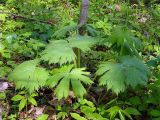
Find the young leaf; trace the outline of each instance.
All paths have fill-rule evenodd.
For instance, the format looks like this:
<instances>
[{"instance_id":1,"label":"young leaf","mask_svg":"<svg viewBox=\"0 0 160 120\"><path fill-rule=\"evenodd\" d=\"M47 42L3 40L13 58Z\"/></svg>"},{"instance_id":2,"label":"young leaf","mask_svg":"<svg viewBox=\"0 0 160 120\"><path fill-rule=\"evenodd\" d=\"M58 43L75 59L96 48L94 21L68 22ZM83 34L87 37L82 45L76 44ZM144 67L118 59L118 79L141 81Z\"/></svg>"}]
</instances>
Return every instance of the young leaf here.
<instances>
[{"instance_id":1,"label":"young leaf","mask_svg":"<svg viewBox=\"0 0 160 120\"><path fill-rule=\"evenodd\" d=\"M119 115L121 120L125 120L125 118L121 111L119 109L118 113L119 111Z\"/></svg>"},{"instance_id":2,"label":"young leaf","mask_svg":"<svg viewBox=\"0 0 160 120\"><path fill-rule=\"evenodd\" d=\"M88 113L92 113L97 109L95 107L91 107L83 105L83 106L80 107L82 113L86 114Z\"/></svg>"},{"instance_id":3,"label":"young leaf","mask_svg":"<svg viewBox=\"0 0 160 120\"><path fill-rule=\"evenodd\" d=\"M91 120L89 119L94 120L110 120L106 118L103 118L100 114L96 113L87 113L85 114L88 119Z\"/></svg>"},{"instance_id":4,"label":"young leaf","mask_svg":"<svg viewBox=\"0 0 160 120\"><path fill-rule=\"evenodd\" d=\"M85 105L85 104L89 106L90 107L94 107L94 106L93 102L89 101L85 99L80 99L79 102L81 105Z\"/></svg>"},{"instance_id":5,"label":"young leaf","mask_svg":"<svg viewBox=\"0 0 160 120\"><path fill-rule=\"evenodd\" d=\"M42 58L41 59L45 61L49 61L49 64L54 63L64 64L68 62L70 63L71 62L75 60L76 58L76 56L72 48L71 48L66 40L57 40L55 41L51 41L49 45L47 47L42 54Z\"/></svg>"},{"instance_id":6,"label":"young leaf","mask_svg":"<svg viewBox=\"0 0 160 120\"><path fill-rule=\"evenodd\" d=\"M29 102L34 105L37 106L37 102L36 101L33 97L29 97L28 99L28 103Z\"/></svg>"},{"instance_id":7,"label":"young leaf","mask_svg":"<svg viewBox=\"0 0 160 120\"><path fill-rule=\"evenodd\" d=\"M124 53L122 54L128 54L128 52L137 55L138 51L137 53L137 50L141 50L142 48L142 44L140 40L133 35L133 33L132 33L128 30L127 29L122 27L123 26L119 26L114 29L112 35L111 33L111 37L110 35L108 39L112 44L115 44L122 49L123 47L123 51L120 51ZM119 48L118 49L119 51Z\"/></svg>"},{"instance_id":8,"label":"young leaf","mask_svg":"<svg viewBox=\"0 0 160 120\"><path fill-rule=\"evenodd\" d=\"M49 61L49 64L54 63L59 63L60 65L73 62L76 58L76 56L73 50L73 48L78 48L85 52L90 50L90 47L94 45L96 43L93 39L92 37L86 36L78 36L74 37L71 37L65 40L61 40L51 41L49 45L47 47L42 54L42 55L41 59L45 61Z\"/></svg>"},{"instance_id":9,"label":"young leaf","mask_svg":"<svg viewBox=\"0 0 160 120\"><path fill-rule=\"evenodd\" d=\"M85 68L73 68L73 65L68 65L70 66L64 66L58 69L53 70L53 76L47 81L47 85L50 87L55 87L56 85L55 93L59 100L60 99L64 97L66 98L69 94L70 86L70 82L72 86L72 89L74 93L77 97L83 97L83 96L86 92L85 88L83 87L82 82L85 84L91 84L92 82L89 77L87 77L89 74L89 72L84 72Z\"/></svg>"},{"instance_id":10,"label":"young leaf","mask_svg":"<svg viewBox=\"0 0 160 120\"><path fill-rule=\"evenodd\" d=\"M60 118L64 120L67 116L68 118L68 116L67 112L59 112L57 116L57 119L61 119Z\"/></svg>"},{"instance_id":11,"label":"young leaf","mask_svg":"<svg viewBox=\"0 0 160 120\"><path fill-rule=\"evenodd\" d=\"M128 45L134 47L138 48L136 49L141 49L142 46L141 45L140 39L139 41L136 37L134 37L133 33L132 33L128 30L127 29L122 27L123 26L120 26L116 27L113 31L113 32L111 36L109 36L109 40L114 44L115 43L119 46L123 46L126 41Z\"/></svg>"},{"instance_id":12,"label":"young leaf","mask_svg":"<svg viewBox=\"0 0 160 120\"><path fill-rule=\"evenodd\" d=\"M19 107L19 111L21 111L25 106L27 102L27 100L28 99L24 98L20 101Z\"/></svg>"},{"instance_id":13,"label":"young leaf","mask_svg":"<svg viewBox=\"0 0 160 120\"><path fill-rule=\"evenodd\" d=\"M8 78L9 78L9 80L14 82L16 86L16 89L24 89L31 93L43 86L44 86L48 77L48 73L44 68L36 67L38 63L38 61L36 60L29 60L31 61L26 61L16 67L10 74Z\"/></svg>"},{"instance_id":14,"label":"young leaf","mask_svg":"<svg viewBox=\"0 0 160 120\"><path fill-rule=\"evenodd\" d=\"M75 119L76 120L88 120L85 118L80 116L79 114L75 113L71 113L71 117Z\"/></svg>"},{"instance_id":15,"label":"young leaf","mask_svg":"<svg viewBox=\"0 0 160 120\"><path fill-rule=\"evenodd\" d=\"M15 95L14 98L13 96L11 100L14 101L19 101L25 97L20 95Z\"/></svg>"},{"instance_id":16,"label":"young leaf","mask_svg":"<svg viewBox=\"0 0 160 120\"><path fill-rule=\"evenodd\" d=\"M122 110L121 108L117 106L114 106L110 108L106 111L110 113L109 114L111 120L115 118L115 117L118 113L118 112Z\"/></svg>"},{"instance_id":17,"label":"young leaf","mask_svg":"<svg viewBox=\"0 0 160 120\"><path fill-rule=\"evenodd\" d=\"M109 89L113 90L114 92L118 94L120 92L125 90L127 86L131 86L134 87L138 85L146 85L148 80L149 71L147 67L144 64L144 63L137 59L133 57L127 56L121 57L118 63L107 62L103 63L99 66L98 72L97 70L96 74L101 76L99 80L100 81L99 85L104 85Z\"/></svg>"},{"instance_id":18,"label":"young leaf","mask_svg":"<svg viewBox=\"0 0 160 120\"><path fill-rule=\"evenodd\" d=\"M90 48L94 45L96 44L98 38L96 38L88 36L77 36L73 37L69 37L67 40L69 41L69 45L73 48L78 48L82 50L83 52L90 51Z\"/></svg>"},{"instance_id":19,"label":"young leaf","mask_svg":"<svg viewBox=\"0 0 160 120\"><path fill-rule=\"evenodd\" d=\"M35 119L38 120L47 120L49 115L45 114L42 114L42 115Z\"/></svg>"},{"instance_id":20,"label":"young leaf","mask_svg":"<svg viewBox=\"0 0 160 120\"><path fill-rule=\"evenodd\" d=\"M131 115L124 110L120 111L127 117L131 120L133 120Z\"/></svg>"},{"instance_id":21,"label":"young leaf","mask_svg":"<svg viewBox=\"0 0 160 120\"><path fill-rule=\"evenodd\" d=\"M137 109L130 107L129 107L125 109L125 113L126 112L131 115L141 115L141 114Z\"/></svg>"}]
</instances>

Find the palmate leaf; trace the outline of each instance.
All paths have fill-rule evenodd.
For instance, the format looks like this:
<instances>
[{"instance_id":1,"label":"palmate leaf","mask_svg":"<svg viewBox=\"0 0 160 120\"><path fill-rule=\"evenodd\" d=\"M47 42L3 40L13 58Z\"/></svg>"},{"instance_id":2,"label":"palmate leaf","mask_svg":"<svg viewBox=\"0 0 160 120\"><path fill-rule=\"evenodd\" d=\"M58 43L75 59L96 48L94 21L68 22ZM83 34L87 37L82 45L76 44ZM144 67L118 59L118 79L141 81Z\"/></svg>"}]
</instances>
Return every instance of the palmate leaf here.
<instances>
[{"instance_id":1,"label":"palmate leaf","mask_svg":"<svg viewBox=\"0 0 160 120\"><path fill-rule=\"evenodd\" d=\"M74 61L75 58L76 60L76 56L72 48L71 48L66 40L58 40L54 41L51 41L49 45L47 47L42 54L42 60L47 61L49 61L49 64L53 63L57 63L64 64L68 62L70 63L70 62Z\"/></svg>"},{"instance_id":2,"label":"palmate leaf","mask_svg":"<svg viewBox=\"0 0 160 120\"><path fill-rule=\"evenodd\" d=\"M74 36L76 37L71 37L67 39L69 41L69 45L73 48L78 48L82 50L84 52L88 51L91 49L89 48L96 44L97 40L96 42L97 38L86 36Z\"/></svg>"},{"instance_id":3,"label":"palmate leaf","mask_svg":"<svg viewBox=\"0 0 160 120\"><path fill-rule=\"evenodd\" d=\"M121 57L118 63L107 62L103 63L99 66L98 72L97 70L96 74L100 76L101 76L99 81L99 85L103 85L107 87L107 88L112 90L113 91L118 94L119 92L123 91L128 87L126 86L130 86L134 87L138 85L146 85L146 84L148 80L149 71L147 67L145 66L143 62L142 62L136 58L128 56Z\"/></svg>"},{"instance_id":4,"label":"palmate leaf","mask_svg":"<svg viewBox=\"0 0 160 120\"><path fill-rule=\"evenodd\" d=\"M43 68L37 67L38 61L39 60L29 60L31 61L26 61L16 67L10 74L8 78L9 78L9 80L14 82L16 86L16 89L24 89L28 91L30 93L34 92L35 90L39 90L38 89L46 84L46 80L48 79L48 72Z\"/></svg>"},{"instance_id":5,"label":"palmate leaf","mask_svg":"<svg viewBox=\"0 0 160 120\"><path fill-rule=\"evenodd\" d=\"M53 72L53 76L52 76L48 79L47 84L50 87L55 87L56 85L55 94L58 98L59 99L63 98L64 97L66 98L69 94L69 93L71 86L73 91L75 95L75 96L79 97L83 97L83 96L86 92L85 88L83 87L82 83L87 84L91 84L92 82L89 77L87 77L89 74L89 72L84 72L85 68L73 68L74 66L72 65L68 65L70 66L64 66L60 68L54 69Z\"/></svg>"},{"instance_id":6,"label":"palmate leaf","mask_svg":"<svg viewBox=\"0 0 160 120\"><path fill-rule=\"evenodd\" d=\"M49 45L47 47L42 54L42 58L41 59L45 61L49 61L49 64L54 63L58 63L62 65L62 64L69 63L73 62L76 58L76 56L73 50L73 48L78 48L82 50L84 52L89 51L91 46L92 46L96 43L95 40L94 41L92 37L85 36L81 37L79 36L75 36L77 37L71 37L65 40L61 40L51 41Z\"/></svg>"},{"instance_id":7,"label":"palmate leaf","mask_svg":"<svg viewBox=\"0 0 160 120\"><path fill-rule=\"evenodd\" d=\"M124 50L122 51L126 54L127 52L137 54L137 50L141 50L142 48L142 44L140 40L134 36L135 35L128 30L120 26L119 26L117 27L113 30L111 37L110 35L109 38L108 38L110 42L117 45L117 47L123 47Z\"/></svg>"}]
</instances>

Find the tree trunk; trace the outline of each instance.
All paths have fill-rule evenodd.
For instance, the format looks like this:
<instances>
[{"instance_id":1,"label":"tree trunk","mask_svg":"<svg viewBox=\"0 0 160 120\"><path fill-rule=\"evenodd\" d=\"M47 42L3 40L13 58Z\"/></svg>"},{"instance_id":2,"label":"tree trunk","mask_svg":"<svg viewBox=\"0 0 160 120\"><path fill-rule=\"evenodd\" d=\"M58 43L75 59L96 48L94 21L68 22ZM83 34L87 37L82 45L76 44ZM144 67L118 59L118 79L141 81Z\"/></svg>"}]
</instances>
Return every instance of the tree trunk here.
<instances>
[{"instance_id":1,"label":"tree trunk","mask_svg":"<svg viewBox=\"0 0 160 120\"><path fill-rule=\"evenodd\" d=\"M81 8L80 12L80 16L78 26L78 30L80 35L83 35L84 33L84 25L86 24L88 16L89 2L89 0L82 0Z\"/></svg>"}]
</instances>

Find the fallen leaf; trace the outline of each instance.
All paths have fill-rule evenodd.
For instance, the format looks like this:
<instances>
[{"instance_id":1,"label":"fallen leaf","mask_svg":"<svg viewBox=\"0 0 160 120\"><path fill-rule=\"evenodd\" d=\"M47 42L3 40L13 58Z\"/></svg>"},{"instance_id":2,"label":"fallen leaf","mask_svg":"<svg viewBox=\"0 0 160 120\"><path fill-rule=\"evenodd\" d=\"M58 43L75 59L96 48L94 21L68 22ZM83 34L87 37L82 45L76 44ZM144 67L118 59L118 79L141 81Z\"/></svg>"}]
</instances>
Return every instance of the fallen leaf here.
<instances>
[{"instance_id":1,"label":"fallen leaf","mask_svg":"<svg viewBox=\"0 0 160 120\"><path fill-rule=\"evenodd\" d=\"M46 106L42 106L44 107L36 107L35 110L36 110L35 114L38 116L42 114L43 114L43 112Z\"/></svg>"},{"instance_id":2,"label":"fallen leaf","mask_svg":"<svg viewBox=\"0 0 160 120\"><path fill-rule=\"evenodd\" d=\"M118 13L121 9L121 6L119 5L115 5L115 9Z\"/></svg>"},{"instance_id":3,"label":"fallen leaf","mask_svg":"<svg viewBox=\"0 0 160 120\"><path fill-rule=\"evenodd\" d=\"M7 89L9 85L8 86L8 82L0 82L0 92L3 91Z\"/></svg>"}]
</instances>

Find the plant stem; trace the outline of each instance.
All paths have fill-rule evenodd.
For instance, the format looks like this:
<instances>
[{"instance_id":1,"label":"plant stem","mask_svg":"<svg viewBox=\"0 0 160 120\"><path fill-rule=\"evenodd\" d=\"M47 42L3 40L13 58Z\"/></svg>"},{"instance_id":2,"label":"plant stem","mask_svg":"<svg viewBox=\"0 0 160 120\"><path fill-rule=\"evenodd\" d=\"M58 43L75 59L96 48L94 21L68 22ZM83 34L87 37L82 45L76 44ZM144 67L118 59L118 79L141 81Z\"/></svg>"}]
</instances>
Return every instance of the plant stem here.
<instances>
[{"instance_id":1,"label":"plant stem","mask_svg":"<svg viewBox=\"0 0 160 120\"><path fill-rule=\"evenodd\" d=\"M126 13L126 18L125 25L127 26L128 25L129 15L129 0L127 0L127 5L128 7Z\"/></svg>"},{"instance_id":2,"label":"plant stem","mask_svg":"<svg viewBox=\"0 0 160 120\"><path fill-rule=\"evenodd\" d=\"M77 67L80 68L81 66L81 53L80 49L77 49Z\"/></svg>"},{"instance_id":3,"label":"plant stem","mask_svg":"<svg viewBox=\"0 0 160 120\"><path fill-rule=\"evenodd\" d=\"M123 52L124 44L122 47L121 45L120 56L122 56Z\"/></svg>"},{"instance_id":4,"label":"plant stem","mask_svg":"<svg viewBox=\"0 0 160 120\"><path fill-rule=\"evenodd\" d=\"M74 61L75 68L77 68L77 62L75 58Z\"/></svg>"},{"instance_id":5,"label":"plant stem","mask_svg":"<svg viewBox=\"0 0 160 120\"><path fill-rule=\"evenodd\" d=\"M28 99L26 98L27 99L26 106L26 118L28 118L28 112L27 105L28 107L27 101L28 103Z\"/></svg>"},{"instance_id":6,"label":"plant stem","mask_svg":"<svg viewBox=\"0 0 160 120\"><path fill-rule=\"evenodd\" d=\"M88 16L88 12L89 6L90 1L88 0L82 0L80 14L78 25L78 32L82 37L85 33L84 26L86 24ZM81 53L80 49L77 48L77 67L79 68L81 65Z\"/></svg>"},{"instance_id":7,"label":"plant stem","mask_svg":"<svg viewBox=\"0 0 160 120\"><path fill-rule=\"evenodd\" d=\"M26 101L27 99L26 103L25 108L26 106L26 118L28 118L28 107L27 109L28 104L28 100L30 93L26 93L25 96Z\"/></svg>"}]
</instances>

